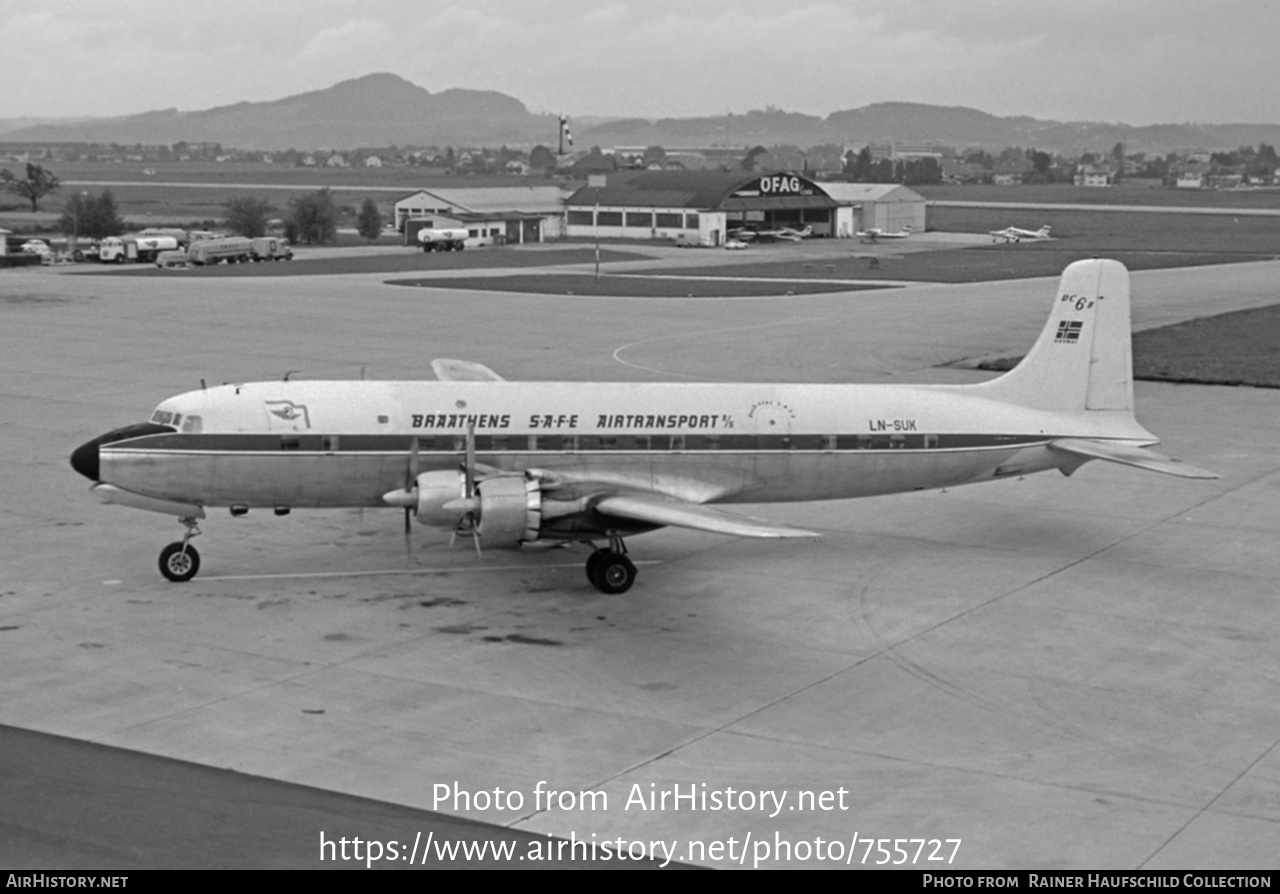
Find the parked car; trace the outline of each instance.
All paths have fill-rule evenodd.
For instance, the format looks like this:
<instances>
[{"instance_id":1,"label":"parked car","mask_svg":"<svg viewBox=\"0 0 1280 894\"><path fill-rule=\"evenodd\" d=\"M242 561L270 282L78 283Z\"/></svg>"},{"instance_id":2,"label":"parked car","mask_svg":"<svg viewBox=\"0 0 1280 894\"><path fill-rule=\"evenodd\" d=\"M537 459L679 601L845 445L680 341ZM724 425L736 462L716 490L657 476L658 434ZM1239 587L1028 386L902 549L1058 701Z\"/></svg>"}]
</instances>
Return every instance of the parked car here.
<instances>
[{"instance_id":1,"label":"parked car","mask_svg":"<svg viewBox=\"0 0 1280 894\"><path fill-rule=\"evenodd\" d=\"M41 264L52 264L54 261L54 254L48 243L38 239L26 241L21 247L22 253L39 255L41 259Z\"/></svg>"}]
</instances>

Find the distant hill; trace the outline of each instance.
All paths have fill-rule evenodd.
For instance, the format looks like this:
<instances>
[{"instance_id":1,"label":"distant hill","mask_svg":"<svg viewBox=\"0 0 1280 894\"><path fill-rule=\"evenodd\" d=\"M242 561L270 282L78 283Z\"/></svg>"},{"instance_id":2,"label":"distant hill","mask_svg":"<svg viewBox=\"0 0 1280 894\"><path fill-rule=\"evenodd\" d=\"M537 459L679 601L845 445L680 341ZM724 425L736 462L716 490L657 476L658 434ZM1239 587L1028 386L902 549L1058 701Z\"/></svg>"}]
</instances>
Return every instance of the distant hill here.
<instances>
[{"instance_id":1,"label":"distant hill","mask_svg":"<svg viewBox=\"0 0 1280 894\"><path fill-rule=\"evenodd\" d=\"M556 117L531 114L521 101L497 92L453 89L433 94L393 74L373 74L324 89L264 102L246 102L200 111L185 112L171 109L115 118L81 120L75 123L46 123L4 132L4 141L68 142L83 141L124 144L170 145L176 142L215 142L229 148L271 150L333 148L340 149L394 145L494 145L535 141L553 143L558 137Z\"/></svg>"},{"instance_id":2,"label":"distant hill","mask_svg":"<svg viewBox=\"0 0 1280 894\"><path fill-rule=\"evenodd\" d=\"M0 121L0 138L7 142L89 142L166 145L181 141L219 143L228 148L265 150L413 146L557 145L557 117L531 114L522 102L499 92L452 89L433 94L393 74L380 73L345 81L325 89L268 101L247 102L200 111L159 110L126 117L32 122L17 120ZM974 109L903 102L883 102L820 117L773 109L710 117L607 120L595 115L574 124L577 147L662 146L672 148L707 146L845 145L854 147L895 142L997 150L1012 145L1072 155L1087 151L1107 154L1118 141L1130 152L1145 151L1160 154L1186 149L1226 150L1262 142L1280 144L1280 125L1215 125L1173 124L1138 127L1120 123L1062 122L1022 116L1000 117Z\"/></svg>"},{"instance_id":3,"label":"distant hill","mask_svg":"<svg viewBox=\"0 0 1280 894\"><path fill-rule=\"evenodd\" d=\"M873 144L904 143L998 150L1012 145L1074 155L1087 151L1108 154L1117 141L1123 143L1127 152L1145 151L1159 154L1188 149L1224 150L1280 141L1280 125L1158 125L1139 127L1123 124L1042 120L1026 116L1000 117L974 109L903 102L887 102L834 112L825 119L773 110L736 115L680 119L621 119L584 130L579 141L583 145L660 145L667 147L794 144L805 148L828 142L857 147Z\"/></svg>"}]
</instances>

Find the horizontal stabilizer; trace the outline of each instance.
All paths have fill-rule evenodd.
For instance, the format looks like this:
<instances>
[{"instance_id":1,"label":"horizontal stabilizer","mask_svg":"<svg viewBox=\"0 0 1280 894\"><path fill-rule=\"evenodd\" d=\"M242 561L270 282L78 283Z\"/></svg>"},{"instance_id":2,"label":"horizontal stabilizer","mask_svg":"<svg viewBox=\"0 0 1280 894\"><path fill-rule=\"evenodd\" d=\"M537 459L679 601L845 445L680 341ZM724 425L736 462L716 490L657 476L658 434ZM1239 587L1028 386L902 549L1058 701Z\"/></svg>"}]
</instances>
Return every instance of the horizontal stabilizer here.
<instances>
[{"instance_id":1,"label":"horizontal stabilizer","mask_svg":"<svg viewBox=\"0 0 1280 894\"><path fill-rule=\"evenodd\" d=\"M675 526L737 536L763 538L816 538L822 535L810 531L762 522L724 512L705 506L650 493L629 493L606 496L594 503L594 509L604 515L662 526Z\"/></svg>"},{"instance_id":2,"label":"horizontal stabilizer","mask_svg":"<svg viewBox=\"0 0 1280 894\"><path fill-rule=\"evenodd\" d=\"M1134 447L1111 441L1073 438L1062 438L1049 441L1050 449L1089 459L1099 459L1179 477L1201 479L1212 479L1220 477L1215 473L1185 464L1180 461L1154 453L1144 448Z\"/></svg>"},{"instance_id":3,"label":"horizontal stabilizer","mask_svg":"<svg viewBox=\"0 0 1280 894\"><path fill-rule=\"evenodd\" d=\"M502 382L506 380L486 366L477 362L444 358L433 360L431 364L434 373L440 381Z\"/></svg>"}]
</instances>

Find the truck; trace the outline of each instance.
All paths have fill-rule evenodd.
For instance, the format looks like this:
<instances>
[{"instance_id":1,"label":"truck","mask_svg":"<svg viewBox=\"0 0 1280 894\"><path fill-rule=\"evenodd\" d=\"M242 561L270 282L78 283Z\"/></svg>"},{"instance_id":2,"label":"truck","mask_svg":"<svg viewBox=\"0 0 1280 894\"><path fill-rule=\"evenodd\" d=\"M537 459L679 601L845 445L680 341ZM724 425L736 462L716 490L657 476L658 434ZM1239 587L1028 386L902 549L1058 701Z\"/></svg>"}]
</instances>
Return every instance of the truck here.
<instances>
[{"instance_id":1,"label":"truck","mask_svg":"<svg viewBox=\"0 0 1280 894\"><path fill-rule=\"evenodd\" d=\"M210 265L225 261L229 263L247 263L253 258L253 240L242 237L221 237L223 238L205 239L194 242L189 247L187 256L190 263L194 265Z\"/></svg>"},{"instance_id":2,"label":"truck","mask_svg":"<svg viewBox=\"0 0 1280 894\"><path fill-rule=\"evenodd\" d=\"M293 259L293 252L288 242L282 238L269 236L253 238L251 251L252 261L269 261L284 260L288 261Z\"/></svg>"},{"instance_id":3,"label":"truck","mask_svg":"<svg viewBox=\"0 0 1280 894\"><path fill-rule=\"evenodd\" d=\"M468 230L459 228L455 229L445 229L425 228L418 231L418 240L421 244L424 252L430 252L434 250L443 251L455 250L460 251L465 248L465 241L468 237Z\"/></svg>"},{"instance_id":4,"label":"truck","mask_svg":"<svg viewBox=\"0 0 1280 894\"><path fill-rule=\"evenodd\" d=\"M179 249L179 242L174 236L162 235L146 235L136 234L122 237L108 237L100 241L98 259L104 263L121 263L126 260L144 263L153 262L160 252Z\"/></svg>"}]
</instances>

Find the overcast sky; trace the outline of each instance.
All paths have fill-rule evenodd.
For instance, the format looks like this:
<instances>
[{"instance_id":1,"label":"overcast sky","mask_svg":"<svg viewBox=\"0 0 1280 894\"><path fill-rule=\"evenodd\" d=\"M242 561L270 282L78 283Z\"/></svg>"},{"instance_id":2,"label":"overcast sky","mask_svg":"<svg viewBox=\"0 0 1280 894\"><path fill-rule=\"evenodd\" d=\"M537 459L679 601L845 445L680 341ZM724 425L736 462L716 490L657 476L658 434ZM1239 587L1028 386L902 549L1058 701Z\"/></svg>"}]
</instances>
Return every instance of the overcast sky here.
<instances>
[{"instance_id":1,"label":"overcast sky","mask_svg":"<svg viewBox=\"0 0 1280 894\"><path fill-rule=\"evenodd\" d=\"M994 114L1139 123L1280 122L1280 2L1270 0L746 0L483 0L0 0L0 44L3 54L0 118L122 115L170 107L188 110L284 97L378 71L393 72L434 93L452 87L499 90L521 100L534 112L647 117L710 115L772 106L821 116L886 100L969 106Z\"/></svg>"}]
</instances>

